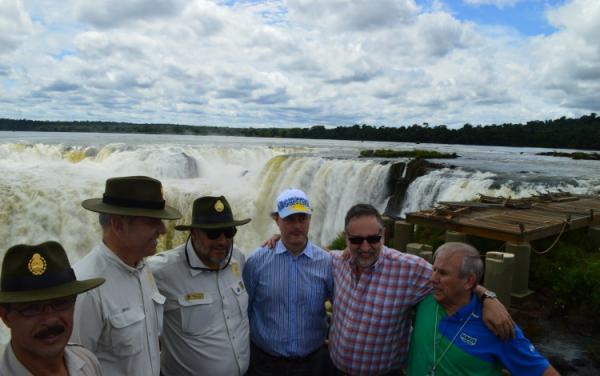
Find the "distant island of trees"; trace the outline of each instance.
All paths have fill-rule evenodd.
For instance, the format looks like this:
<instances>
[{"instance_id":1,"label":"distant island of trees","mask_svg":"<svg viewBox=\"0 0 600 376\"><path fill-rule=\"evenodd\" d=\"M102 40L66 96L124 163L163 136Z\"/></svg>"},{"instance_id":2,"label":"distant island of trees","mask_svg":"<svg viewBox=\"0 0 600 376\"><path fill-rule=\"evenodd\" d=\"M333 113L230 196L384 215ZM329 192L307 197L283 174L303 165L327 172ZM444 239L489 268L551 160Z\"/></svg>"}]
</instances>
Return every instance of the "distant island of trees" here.
<instances>
[{"instance_id":1,"label":"distant island of trees","mask_svg":"<svg viewBox=\"0 0 600 376\"><path fill-rule=\"evenodd\" d=\"M366 125L340 126L333 128L317 125L307 128L241 128L168 124L141 124L114 122L82 121L40 121L20 119L0 119L0 131L85 132L210 135L291 138L330 139L427 143L483 145L581 149L600 150L600 119L595 112L578 118L569 118L563 117L554 120L530 121L524 124L509 123L474 126L468 123L457 129L450 129L445 125L430 126L427 124L395 127Z\"/></svg>"}]
</instances>

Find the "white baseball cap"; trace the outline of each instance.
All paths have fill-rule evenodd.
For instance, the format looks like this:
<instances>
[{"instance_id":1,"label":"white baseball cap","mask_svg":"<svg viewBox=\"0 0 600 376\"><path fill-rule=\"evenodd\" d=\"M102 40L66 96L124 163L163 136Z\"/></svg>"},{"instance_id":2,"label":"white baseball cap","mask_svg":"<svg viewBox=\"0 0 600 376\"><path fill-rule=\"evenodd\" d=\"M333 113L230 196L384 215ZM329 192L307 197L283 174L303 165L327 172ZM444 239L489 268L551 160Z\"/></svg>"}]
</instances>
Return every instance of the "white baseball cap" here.
<instances>
[{"instance_id":1,"label":"white baseball cap","mask_svg":"<svg viewBox=\"0 0 600 376\"><path fill-rule=\"evenodd\" d=\"M292 188L285 190L279 194L276 200L276 210L275 210L281 219L293 214L300 213L311 215L312 211L307 195L302 190Z\"/></svg>"}]
</instances>

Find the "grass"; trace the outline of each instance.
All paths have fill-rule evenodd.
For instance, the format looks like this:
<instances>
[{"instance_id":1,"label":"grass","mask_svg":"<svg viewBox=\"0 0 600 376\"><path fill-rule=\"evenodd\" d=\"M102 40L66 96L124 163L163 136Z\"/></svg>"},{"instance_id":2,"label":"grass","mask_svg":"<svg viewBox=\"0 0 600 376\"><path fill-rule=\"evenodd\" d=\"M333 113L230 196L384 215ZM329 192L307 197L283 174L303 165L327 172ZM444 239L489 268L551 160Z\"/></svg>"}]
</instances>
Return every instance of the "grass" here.
<instances>
[{"instance_id":1,"label":"grass","mask_svg":"<svg viewBox=\"0 0 600 376\"><path fill-rule=\"evenodd\" d=\"M537 153L537 155L551 156L560 157L567 157L571 158L575 160L600 160L600 153L595 153L575 152L571 153L554 151L552 152L545 152Z\"/></svg>"}]
</instances>

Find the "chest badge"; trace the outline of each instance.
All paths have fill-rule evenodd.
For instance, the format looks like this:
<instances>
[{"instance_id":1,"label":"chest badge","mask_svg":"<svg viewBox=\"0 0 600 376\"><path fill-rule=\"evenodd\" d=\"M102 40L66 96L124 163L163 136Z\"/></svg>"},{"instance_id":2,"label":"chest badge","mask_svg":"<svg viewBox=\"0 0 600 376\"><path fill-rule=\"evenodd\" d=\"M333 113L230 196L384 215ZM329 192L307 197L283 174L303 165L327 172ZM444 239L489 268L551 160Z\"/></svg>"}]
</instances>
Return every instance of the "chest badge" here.
<instances>
[{"instance_id":1,"label":"chest badge","mask_svg":"<svg viewBox=\"0 0 600 376\"><path fill-rule=\"evenodd\" d=\"M232 263L231 266L232 272L236 277L240 277L240 273L239 266L237 263Z\"/></svg>"},{"instance_id":2,"label":"chest badge","mask_svg":"<svg viewBox=\"0 0 600 376\"><path fill-rule=\"evenodd\" d=\"M477 342L477 338L470 336L463 332L463 333L460 334L460 338L462 341L464 343L470 346L475 346Z\"/></svg>"}]
</instances>

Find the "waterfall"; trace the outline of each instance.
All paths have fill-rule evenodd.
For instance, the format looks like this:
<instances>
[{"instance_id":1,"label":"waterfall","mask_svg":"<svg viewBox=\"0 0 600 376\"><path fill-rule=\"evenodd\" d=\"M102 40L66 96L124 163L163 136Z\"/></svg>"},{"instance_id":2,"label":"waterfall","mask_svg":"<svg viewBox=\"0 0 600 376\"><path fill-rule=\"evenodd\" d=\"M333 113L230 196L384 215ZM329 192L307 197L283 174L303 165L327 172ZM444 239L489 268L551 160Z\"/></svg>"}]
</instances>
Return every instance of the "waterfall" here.
<instances>
[{"instance_id":1,"label":"waterfall","mask_svg":"<svg viewBox=\"0 0 600 376\"><path fill-rule=\"evenodd\" d=\"M460 201L475 200L479 198L479 194L490 196L498 196L520 198L542 193L562 191L577 194L597 194L600 190L600 180L594 177L585 178L543 177L534 177L502 175L490 172L484 172L476 170L456 168L454 169L445 168L434 170L414 180L407 190L400 217L408 213L430 208L440 201Z\"/></svg>"},{"instance_id":2,"label":"waterfall","mask_svg":"<svg viewBox=\"0 0 600 376\"><path fill-rule=\"evenodd\" d=\"M256 205L257 210L255 225L256 233L270 233L277 230L274 222L267 216L274 210L277 194L287 188L298 188L306 192L313 208L313 214L310 227L310 239L320 245L328 245L344 227L344 220L345 214L350 207L357 203L370 203L382 211L387 200L386 183L389 166L366 160L347 160L329 159L318 157L302 157L280 156L270 160L259 177L260 183Z\"/></svg>"},{"instance_id":3,"label":"waterfall","mask_svg":"<svg viewBox=\"0 0 600 376\"><path fill-rule=\"evenodd\" d=\"M205 195L224 195L230 203L236 217L253 218L249 225L241 226L235 240L237 245L247 254L277 230L269 215L274 209L274 199L282 189L294 187L304 190L308 195L314 208L310 234L312 240L321 245L328 245L343 228L344 214L353 203L368 202L382 210L385 205L386 187L385 183L389 166L366 160L324 158L314 153L288 154L292 149L260 146L236 147L220 145L181 145L155 144L131 146L123 143L113 143L98 147L86 145L75 146L9 143L0 145L0 219L0 257L12 245L20 243L33 243L49 240L59 240L68 252L71 262L75 262L89 251L100 238L100 228L97 222L97 214L83 209L79 204L86 198L101 197L106 179L113 176L146 175L162 180L167 203L184 213L184 219L177 221L165 221L169 232L159 240L159 250L170 248L183 242L187 234L173 230L176 223L190 223L192 200Z\"/></svg>"}]
</instances>

